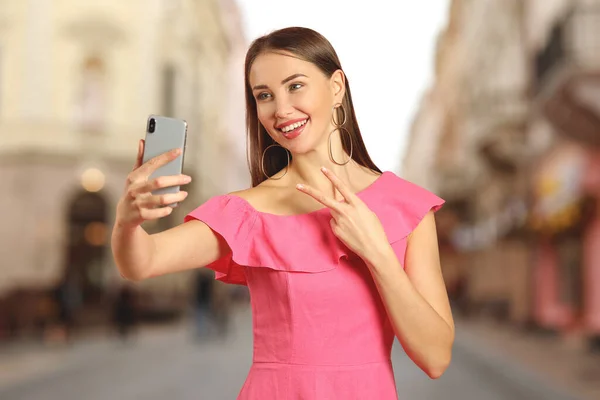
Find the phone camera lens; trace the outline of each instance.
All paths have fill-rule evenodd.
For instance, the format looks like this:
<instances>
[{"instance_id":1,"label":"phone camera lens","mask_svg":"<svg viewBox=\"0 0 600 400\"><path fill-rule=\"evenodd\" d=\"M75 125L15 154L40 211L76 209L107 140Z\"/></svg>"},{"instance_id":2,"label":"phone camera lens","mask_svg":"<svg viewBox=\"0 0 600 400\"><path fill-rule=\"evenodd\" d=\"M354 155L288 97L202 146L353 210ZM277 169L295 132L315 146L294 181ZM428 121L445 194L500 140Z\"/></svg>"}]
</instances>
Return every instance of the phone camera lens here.
<instances>
[{"instance_id":1,"label":"phone camera lens","mask_svg":"<svg viewBox=\"0 0 600 400\"><path fill-rule=\"evenodd\" d=\"M149 133L154 133L155 129L155 119L153 118L151 118L149 122L149 126L148 129Z\"/></svg>"}]
</instances>

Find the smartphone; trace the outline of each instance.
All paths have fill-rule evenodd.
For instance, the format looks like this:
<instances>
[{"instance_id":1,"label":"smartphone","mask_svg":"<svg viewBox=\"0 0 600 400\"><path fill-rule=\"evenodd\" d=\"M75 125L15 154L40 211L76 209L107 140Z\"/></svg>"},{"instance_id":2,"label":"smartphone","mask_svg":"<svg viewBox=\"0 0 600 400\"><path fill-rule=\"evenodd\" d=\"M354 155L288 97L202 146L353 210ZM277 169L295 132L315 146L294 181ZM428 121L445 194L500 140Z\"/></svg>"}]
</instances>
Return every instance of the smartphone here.
<instances>
[{"instance_id":1,"label":"smartphone","mask_svg":"<svg viewBox=\"0 0 600 400\"><path fill-rule=\"evenodd\" d=\"M167 164L159 168L152 173L149 179L153 179L161 176L180 175L183 171L183 165L185 152L187 133L187 123L185 120L155 115L150 115L147 120L144 151L143 158L143 163L159 155L176 148L182 149L182 154ZM154 195L158 195L170 193L178 193L180 190L180 185L159 189L152 192ZM177 203L167 205L173 207L177 206Z\"/></svg>"}]
</instances>

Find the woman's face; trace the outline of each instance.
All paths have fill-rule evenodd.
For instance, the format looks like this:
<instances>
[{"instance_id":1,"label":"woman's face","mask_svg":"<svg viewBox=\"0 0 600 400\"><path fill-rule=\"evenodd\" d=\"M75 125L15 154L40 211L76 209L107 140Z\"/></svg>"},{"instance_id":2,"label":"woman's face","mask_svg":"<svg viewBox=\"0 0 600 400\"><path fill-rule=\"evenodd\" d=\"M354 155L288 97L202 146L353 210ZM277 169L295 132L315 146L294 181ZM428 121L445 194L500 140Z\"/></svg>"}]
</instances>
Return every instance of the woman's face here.
<instances>
[{"instance_id":1,"label":"woman's face","mask_svg":"<svg viewBox=\"0 0 600 400\"><path fill-rule=\"evenodd\" d=\"M344 79L341 71L337 71L328 79L318 67L311 63L286 54L269 52L258 56L251 67L249 81L256 102L259 121L274 140L294 153L303 153L314 149L327 138L332 128L332 105L341 102L344 94Z\"/></svg>"}]
</instances>

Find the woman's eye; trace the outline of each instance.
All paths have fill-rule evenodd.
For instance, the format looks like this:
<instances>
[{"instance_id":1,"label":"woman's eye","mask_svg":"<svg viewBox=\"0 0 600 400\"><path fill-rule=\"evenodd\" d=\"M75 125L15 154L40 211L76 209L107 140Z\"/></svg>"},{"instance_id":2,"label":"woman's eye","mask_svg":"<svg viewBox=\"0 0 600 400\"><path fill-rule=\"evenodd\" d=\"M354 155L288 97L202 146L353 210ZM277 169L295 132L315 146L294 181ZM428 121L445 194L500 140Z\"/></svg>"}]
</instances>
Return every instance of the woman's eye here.
<instances>
[{"instance_id":1,"label":"woman's eye","mask_svg":"<svg viewBox=\"0 0 600 400\"><path fill-rule=\"evenodd\" d=\"M270 95L267 93L260 93L257 97L258 100L263 100L267 99Z\"/></svg>"},{"instance_id":2,"label":"woman's eye","mask_svg":"<svg viewBox=\"0 0 600 400\"><path fill-rule=\"evenodd\" d=\"M295 84L290 85L290 90L296 90L300 89L303 85L299 83L295 83Z\"/></svg>"}]
</instances>

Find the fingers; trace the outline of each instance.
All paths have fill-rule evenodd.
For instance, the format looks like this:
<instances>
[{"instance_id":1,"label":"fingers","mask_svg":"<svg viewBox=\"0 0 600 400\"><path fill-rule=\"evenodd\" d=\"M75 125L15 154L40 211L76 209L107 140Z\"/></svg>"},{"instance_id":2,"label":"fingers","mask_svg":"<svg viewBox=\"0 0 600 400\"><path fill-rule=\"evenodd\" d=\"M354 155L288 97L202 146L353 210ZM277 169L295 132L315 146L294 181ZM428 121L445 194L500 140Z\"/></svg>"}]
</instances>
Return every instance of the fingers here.
<instances>
[{"instance_id":1,"label":"fingers","mask_svg":"<svg viewBox=\"0 0 600 400\"><path fill-rule=\"evenodd\" d=\"M145 141L141 139L138 143L138 151L133 170L127 176L123 198L119 202L117 213L120 220L133 226L137 226L147 220L159 219L172 213L173 209L170 205L181 202L189 195L184 191L159 195L152 195L156 190L169 187L185 185L191 182L191 177L186 175L161 176L154 179L148 179L155 170L182 155L182 149L175 149L162 154L144 163Z\"/></svg>"},{"instance_id":2,"label":"fingers","mask_svg":"<svg viewBox=\"0 0 600 400\"><path fill-rule=\"evenodd\" d=\"M157 195L141 196L136 200L138 206L141 210L148 209L152 210L158 207L162 207L171 204L182 202L188 195L188 193L184 191L180 191L177 193L173 193L161 195Z\"/></svg>"},{"instance_id":3,"label":"fingers","mask_svg":"<svg viewBox=\"0 0 600 400\"><path fill-rule=\"evenodd\" d=\"M160 207L162 208L149 209L145 208L140 210L140 216L142 220L152 220L162 218L167 216L171 214L174 208L170 207Z\"/></svg>"},{"instance_id":4,"label":"fingers","mask_svg":"<svg viewBox=\"0 0 600 400\"><path fill-rule=\"evenodd\" d=\"M326 196L321 192L309 186L300 184L296 188L309 195L322 204L335 211L341 213L344 203L351 205L355 203L356 195L331 171L324 167L320 169L326 177L330 180L335 188L343 197L345 201L338 201Z\"/></svg>"},{"instance_id":5,"label":"fingers","mask_svg":"<svg viewBox=\"0 0 600 400\"><path fill-rule=\"evenodd\" d=\"M309 186L301 184L297 184L297 189L303 192L312 197L317 201L327 207L337 212L342 212L341 208L342 208L343 203L342 203L324 195L322 192Z\"/></svg>"},{"instance_id":6,"label":"fingers","mask_svg":"<svg viewBox=\"0 0 600 400\"><path fill-rule=\"evenodd\" d=\"M141 224L145 221L153 220L165 217L171 214L173 210L173 204L182 202L188 195L188 193L184 191L180 191L177 193L172 193L161 195L153 195L149 193L142 193L128 201L128 208L126 220L131 221L137 225Z\"/></svg>"},{"instance_id":7,"label":"fingers","mask_svg":"<svg viewBox=\"0 0 600 400\"><path fill-rule=\"evenodd\" d=\"M140 173L150 176L152 172L174 160L181 155L182 151L180 148L178 148L161 154L151 159L144 164L139 167Z\"/></svg>"},{"instance_id":8,"label":"fingers","mask_svg":"<svg viewBox=\"0 0 600 400\"><path fill-rule=\"evenodd\" d=\"M187 184L191 182L191 176L181 174L181 175L164 176L158 177L152 180L148 181L142 181L132 184L129 188L128 194L132 197L136 197L141 194L154 191L163 188L175 186L179 186Z\"/></svg>"},{"instance_id":9,"label":"fingers","mask_svg":"<svg viewBox=\"0 0 600 400\"><path fill-rule=\"evenodd\" d=\"M324 174L332 183L337 190L341 193L345 200L349 204L353 204L354 199L355 195L333 172L324 167L321 167L321 170Z\"/></svg>"}]
</instances>

